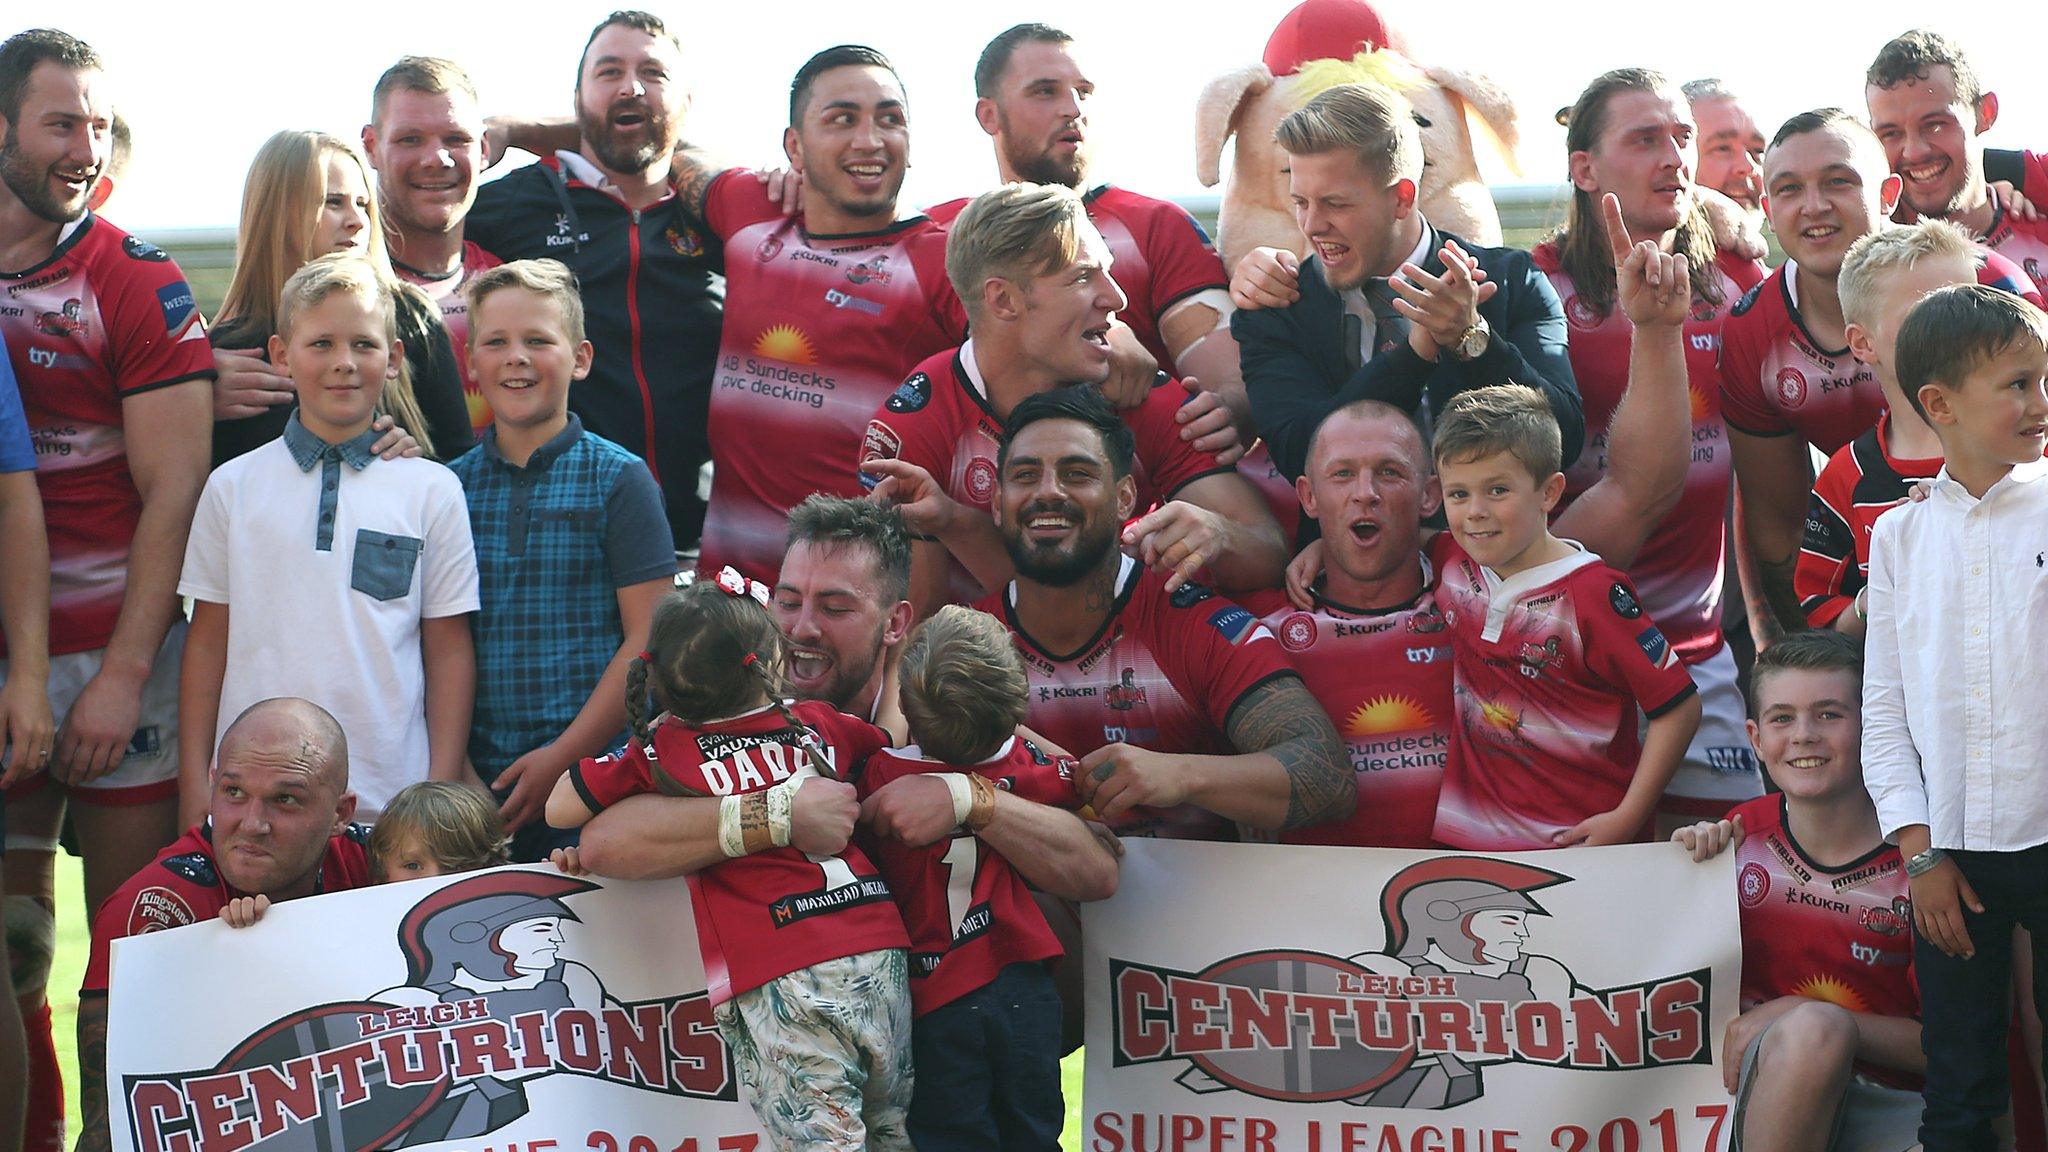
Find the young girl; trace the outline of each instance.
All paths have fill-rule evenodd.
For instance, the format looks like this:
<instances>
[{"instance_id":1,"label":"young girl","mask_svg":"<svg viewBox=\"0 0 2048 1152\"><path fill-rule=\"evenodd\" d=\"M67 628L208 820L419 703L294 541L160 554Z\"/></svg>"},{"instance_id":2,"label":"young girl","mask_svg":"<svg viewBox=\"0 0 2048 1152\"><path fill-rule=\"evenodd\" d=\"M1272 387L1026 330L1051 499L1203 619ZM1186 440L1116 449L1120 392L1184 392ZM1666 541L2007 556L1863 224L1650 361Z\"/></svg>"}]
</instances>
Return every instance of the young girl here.
<instances>
[{"instance_id":1,"label":"young girl","mask_svg":"<svg viewBox=\"0 0 2048 1152\"><path fill-rule=\"evenodd\" d=\"M249 407L217 408L214 441L215 466L278 437L291 410L290 397L267 371L252 378L244 369L265 370L262 350L274 332L283 285L307 260L334 252L355 251L390 278L382 224L365 162L347 141L319 132L285 131L274 134L259 150L247 175L232 279L209 337L222 354L222 392L258 387L272 391L271 407L250 413ZM383 408L435 458L450 461L472 444L470 422L456 361L438 309L422 292L393 278L400 339L406 349L405 370L385 387Z\"/></svg>"},{"instance_id":2,"label":"young girl","mask_svg":"<svg viewBox=\"0 0 2048 1152\"><path fill-rule=\"evenodd\" d=\"M442 781L423 781L402 788L384 810L370 834L367 847L372 878L379 884L454 874L509 863L508 838L496 806L483 791L469 785ZM266 895L236 897L223 908L220 917L232 927L245 928L260 920L271 903Z\"/></svg>"},{"instance_id":3,"label":"young girl","mask_svg":"<svg viewBox=\"0 0 2048 1152\"><path fill-rule=\"evenodd\" d=\"M604 808L640 793L722 798L716 832L704 834L727 859L688 876L708 989L718 1022L761 1125L778 1149L857 1151L910 1148L903 1122L911 1094L911 1008L907 984L907 935L885 885L866 856L848 843L855 808L847 778L890 741L882 730L818 702L783 703L783 640L766 608L767 589L729 570L666 595L652 617L647 651L633 662L628 681L628 712L635 737L619 755L582 762L559 781L547 804L547 820L556 827L579 827ZM646 721L649 691L662 714Z\"/></svg>"}]
</instances>

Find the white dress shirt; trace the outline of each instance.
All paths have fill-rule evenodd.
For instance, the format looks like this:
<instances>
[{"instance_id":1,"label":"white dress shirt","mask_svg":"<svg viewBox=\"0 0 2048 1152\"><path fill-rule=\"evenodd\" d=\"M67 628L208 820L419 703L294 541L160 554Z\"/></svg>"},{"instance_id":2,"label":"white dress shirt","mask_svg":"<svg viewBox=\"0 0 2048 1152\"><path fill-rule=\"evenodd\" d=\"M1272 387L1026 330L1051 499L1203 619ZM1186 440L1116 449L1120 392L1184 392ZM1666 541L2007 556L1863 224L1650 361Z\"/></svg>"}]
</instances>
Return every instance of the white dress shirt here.
<instances>
[{"instance_id":1,"label":"white dress shirt","mask_svg":"<svg viewBox=\"0 0 2048 1152\"><path fill-rule=\"evenodd\" d=\"M1870 557L1862 755L1866 784L1887 839L1908 825L1927 824L1935 847L1976 851L2013 851L2048 842L2048 461L2016 466L1977 500L1943 468L1925 502L1894 508L1875 522Z\"/></svg>"}]
</instances>

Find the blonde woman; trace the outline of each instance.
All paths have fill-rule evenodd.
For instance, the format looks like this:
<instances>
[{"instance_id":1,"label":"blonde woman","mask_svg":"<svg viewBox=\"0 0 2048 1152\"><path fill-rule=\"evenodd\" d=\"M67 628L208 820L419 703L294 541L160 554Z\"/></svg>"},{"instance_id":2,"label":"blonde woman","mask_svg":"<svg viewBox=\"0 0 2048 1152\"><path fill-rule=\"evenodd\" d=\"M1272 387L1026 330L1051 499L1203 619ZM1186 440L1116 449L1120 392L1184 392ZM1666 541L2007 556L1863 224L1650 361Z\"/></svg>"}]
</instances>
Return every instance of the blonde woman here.
<instances>
[{"instance_id":1,"label":"blonde woman","mask_svg":"<svg viewBox=\"0 0 2048 1152\"><path fill-rule=\"evenodd\" d=\"M405 351L404 369L385 389L383 408L434 457L449 461L472 444L470 425L456 361L437 308L425 295L391 277L381 223L367 167L353 146L339 137L312 131L282 131L272 136L257 152L246 179L234 273L211 334L221 374L216 386L214 466L279 437L296 398L289 382L260 352L274 333L284 283L310 259L335 252L359 252L394 284L399 335Z\"/></svg>"}]
</instances>

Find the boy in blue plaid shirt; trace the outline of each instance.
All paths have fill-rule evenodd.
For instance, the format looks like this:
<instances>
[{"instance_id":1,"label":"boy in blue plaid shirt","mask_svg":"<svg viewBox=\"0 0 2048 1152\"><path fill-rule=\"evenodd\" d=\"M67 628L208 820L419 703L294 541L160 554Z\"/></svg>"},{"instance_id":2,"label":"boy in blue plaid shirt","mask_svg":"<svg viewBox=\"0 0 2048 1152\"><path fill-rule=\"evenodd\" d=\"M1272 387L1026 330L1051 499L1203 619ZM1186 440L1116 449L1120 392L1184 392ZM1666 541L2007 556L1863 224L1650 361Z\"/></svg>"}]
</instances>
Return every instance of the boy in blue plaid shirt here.
<instances>
[{"instance_id":1,"label":"boy in blue plaid shirt","mask_svg":"<svg viewBox=\"0 0 2048 1152\"><path fill-rule=\"evenodd\" d=\"M476 623L477 691L469 751L474 768L499 798L517 861L543 860L552 848L574 842L574 833L553 832L539 817L557 778L581 758L600 755L623 739L626 727L624 680L629 660L643 647L653 608L677 572L673 544L658 487L641 459L585 429L567 407L571 383L588 375L593 356L575 276L557 260L520 260L487 270L466 285L470 323L469 371L494 415L479 444L450 465L465 488L481 580L482 609Z\"/></svg>"}]
</instances>

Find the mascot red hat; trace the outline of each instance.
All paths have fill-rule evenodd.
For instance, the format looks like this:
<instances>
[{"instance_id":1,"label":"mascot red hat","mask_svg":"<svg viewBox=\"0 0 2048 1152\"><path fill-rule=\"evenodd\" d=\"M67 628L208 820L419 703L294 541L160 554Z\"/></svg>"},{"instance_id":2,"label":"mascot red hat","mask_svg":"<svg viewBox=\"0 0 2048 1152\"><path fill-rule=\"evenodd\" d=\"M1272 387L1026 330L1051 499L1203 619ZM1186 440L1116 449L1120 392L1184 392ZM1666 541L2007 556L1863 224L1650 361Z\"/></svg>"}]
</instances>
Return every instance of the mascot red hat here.
<instances>
[{"instance_id":1,"label":"mascot red hat","mask_svg":"<svg viewBox=\"0 0 2048 1152\"><path fill-rule=\"evenodd\" d=\"M1283 17L1268 40L1262 61L1275 78L1294 73L1302 63L1324 59L1350 60L1357 52L1388 48L1409 56L1406 38L1388 26L1374 5L1363 0L1306 0Z\"/></svg>"}]
</instances>

